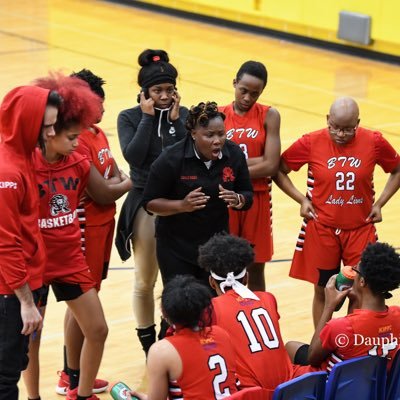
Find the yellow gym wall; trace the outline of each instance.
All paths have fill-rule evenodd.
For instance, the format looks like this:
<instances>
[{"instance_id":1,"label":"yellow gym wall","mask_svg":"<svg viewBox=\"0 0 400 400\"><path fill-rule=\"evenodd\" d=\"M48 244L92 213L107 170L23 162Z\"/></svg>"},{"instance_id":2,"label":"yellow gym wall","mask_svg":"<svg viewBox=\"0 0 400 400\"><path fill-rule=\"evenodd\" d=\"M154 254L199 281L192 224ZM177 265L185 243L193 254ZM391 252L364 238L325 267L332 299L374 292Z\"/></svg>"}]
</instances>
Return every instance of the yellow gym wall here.
<instances>
[{"instance_id":1,"label":"yellow gym wall","mask_svg":"<svg viewBox=\"0 0 400 400\"><path fill-rule=\"evenodd\" d=\"M400 56L400 30L398 20L400 13L400 2L396 0L142 0L138 1L132 0L133 3L145 3L227 20L303 36L309 38L322 40L366 49L393 55ZM340 11L348 11L361 13L371 16L372 21L371 32L372 44L367 46L359 45L344 41L336 38Z\"/></svg>"}]
</instances>

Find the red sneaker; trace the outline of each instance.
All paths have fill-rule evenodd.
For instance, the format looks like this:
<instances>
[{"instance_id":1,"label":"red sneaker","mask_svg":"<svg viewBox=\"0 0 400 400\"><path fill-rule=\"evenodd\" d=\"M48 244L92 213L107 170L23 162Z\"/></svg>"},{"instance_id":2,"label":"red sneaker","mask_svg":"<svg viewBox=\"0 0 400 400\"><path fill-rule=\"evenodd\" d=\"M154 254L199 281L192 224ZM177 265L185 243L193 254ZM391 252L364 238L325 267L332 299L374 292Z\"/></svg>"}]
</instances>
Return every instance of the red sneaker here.
<instances>
[{"instance_id":1,"label":"red sneaker","mask_svg":"<svg viewBox=\"0 0 400 400\"><path fill-rule=\"evenodd\" d=\"M66 400L76 400L77 398L78 392L78 388L76 388L72 390L67 389L67 395ZM101 399L94 394L91 394L93 395L86 400L99 400Z\"/></svg>"},{"instance_id":2,"label":"red sneaker","mask_svg":"<svg viewBox=\"0 0 400 400\"><path fill-rule=\"evenodd\" d=\"M79 388L76 388L72 390L68 389L67 388L66 397L67 395L66 400L75 400L77 399L78 389Z\"/></svg>"},{"instance_id":3,"label":"red sneaker","mask_svg":"<svg viewBox=\"0 0 400 400\"><path fill-rule=\"evenodd\" d=\"M57 394L63 395L67 395L67 393L69 386L69 378L68 374L64 371L58 371L57 373L60 377L57 385L55 389ZM109 382L106 381L101 379L95 379L93 390L92 392L98 394L96 393L101 393L107 390L108 388Z\"/></svg>"},{"instance_id":4,"label":"red sneaker","mask_svg":"<svg viewBox=\"0 0 400 400\"><path fill-rule=\"evenodd\" d=\"M55 389L56 393L62 395L67 395L67 391L69 387L69 378L68 374L64 371L57 371L57 373L59 376L59 380L57 385Z\"/></svg>"}]
</instances>

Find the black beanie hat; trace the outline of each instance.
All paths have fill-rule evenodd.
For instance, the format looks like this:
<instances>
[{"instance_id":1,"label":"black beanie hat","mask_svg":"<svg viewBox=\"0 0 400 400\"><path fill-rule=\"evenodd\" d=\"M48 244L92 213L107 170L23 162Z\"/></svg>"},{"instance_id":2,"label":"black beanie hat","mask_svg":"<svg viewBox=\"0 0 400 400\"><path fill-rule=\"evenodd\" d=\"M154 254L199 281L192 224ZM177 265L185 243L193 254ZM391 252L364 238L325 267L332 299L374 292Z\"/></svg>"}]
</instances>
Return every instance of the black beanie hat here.
<instances>
[{"instance_id":1,"label":"black beanie hat","mask_svg":"<svg viewBox=\"0 0 400 400\"><path fill-rule=\"evenodd\" d=\"M155 50L147 49L140 54L138 58L138 62L141 67L138 76L138 84L143 88L148 88L157 84L164 83L170 83L176 86L176 80L178 73L175 67L169 63L169 58L167 53L163 50Z\"/></svg>"}]
</instances>

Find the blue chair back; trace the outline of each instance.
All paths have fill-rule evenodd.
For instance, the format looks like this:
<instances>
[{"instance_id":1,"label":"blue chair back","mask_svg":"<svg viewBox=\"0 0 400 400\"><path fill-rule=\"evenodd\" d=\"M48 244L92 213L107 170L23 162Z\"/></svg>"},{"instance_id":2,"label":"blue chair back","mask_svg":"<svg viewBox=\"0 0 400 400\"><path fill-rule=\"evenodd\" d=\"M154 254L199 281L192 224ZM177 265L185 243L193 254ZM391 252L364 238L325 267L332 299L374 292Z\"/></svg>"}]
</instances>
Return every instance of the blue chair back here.
<instances>
[{"instance_id":1,"label":"blue chair back","mask_svg":"<svg viewBox=\"0 0 400 400\"><path fill-rule=\"evenodd\" d=\"M386 400L400 400L400 350L398 350L392 363L390 371L388 376L387 387Z\"/></svg>"},{"instance_id":2,"label":"blue chair back","mask_svg":"<svg viewBox=\"0 0 400 400\"><path fill-rule=\"evenodd\" d=\"M335 364L328 378L326 390L325 400L379 400L385 400L386 373L387 359L380 357L365 356L348 360Z\"/></svg>"},{"instance_id":3,"label":"blue chair back","mask_svg":"<svg viewBox=\"0 0 400 400\"><path fill-rule=\"evenodd\" d=\"M324 400L327 373L322 371L317 372L311 372L278 385L273 394L273 400L320 400Z\"/></svg>"}]
</instances>

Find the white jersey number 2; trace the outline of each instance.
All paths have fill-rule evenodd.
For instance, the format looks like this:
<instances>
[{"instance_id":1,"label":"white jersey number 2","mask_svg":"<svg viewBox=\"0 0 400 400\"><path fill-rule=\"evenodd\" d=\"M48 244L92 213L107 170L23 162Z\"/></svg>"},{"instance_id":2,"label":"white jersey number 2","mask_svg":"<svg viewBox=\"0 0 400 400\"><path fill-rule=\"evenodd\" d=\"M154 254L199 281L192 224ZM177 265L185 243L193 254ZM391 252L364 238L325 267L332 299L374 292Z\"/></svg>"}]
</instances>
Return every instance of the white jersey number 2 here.
<instances>
[{"instance_id":1,"label":"white jersey number 2","mask_svg":"<svg viewBox=\"0 0 400 400\"><path fill-rule=\"evenodd\" d=\"M209 357L208 362L209 369L213 371L214 370L219 369L220 372L214 377L213 382L213 387L215 399L219 400L230 396L230 392L229 387L223 388L221 385L226 382L228 374L226 363L223 357L218 354L216 354Z\"/></svg>"}]
</instances>

